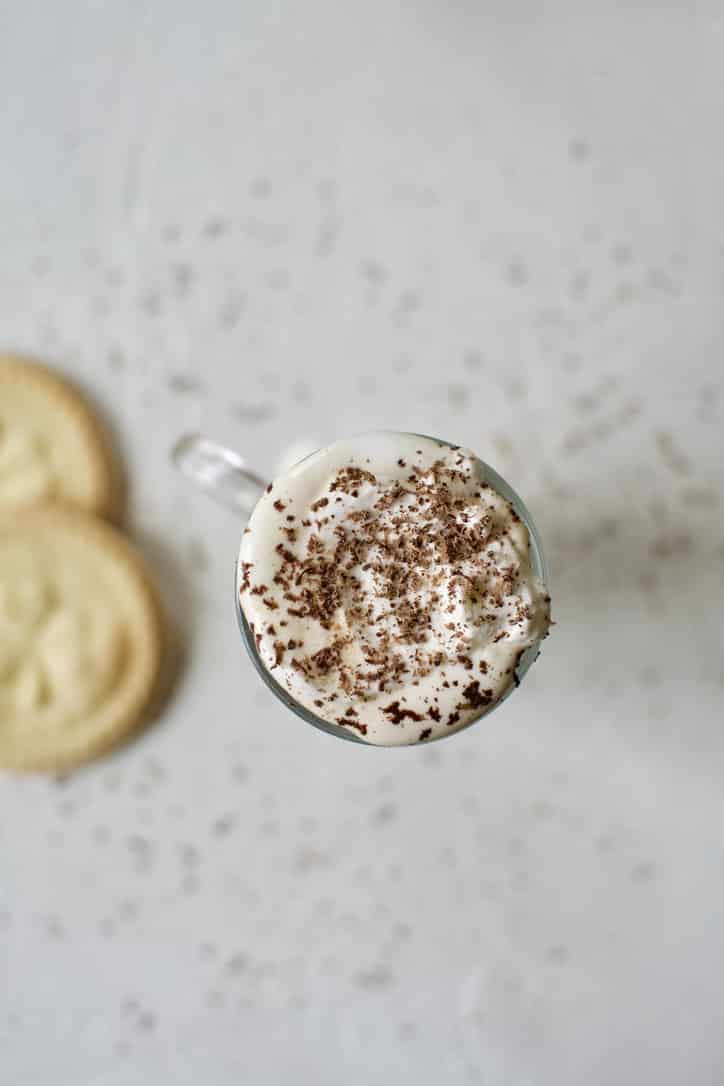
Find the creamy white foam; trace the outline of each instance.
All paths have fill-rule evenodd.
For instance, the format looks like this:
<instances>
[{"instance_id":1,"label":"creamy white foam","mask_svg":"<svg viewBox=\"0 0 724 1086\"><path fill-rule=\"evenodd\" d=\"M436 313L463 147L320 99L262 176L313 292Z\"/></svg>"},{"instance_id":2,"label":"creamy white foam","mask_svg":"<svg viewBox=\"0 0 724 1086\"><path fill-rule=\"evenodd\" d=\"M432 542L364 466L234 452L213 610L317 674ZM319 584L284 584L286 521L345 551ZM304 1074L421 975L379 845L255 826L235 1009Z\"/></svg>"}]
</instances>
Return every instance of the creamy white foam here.
<instances>
[{"instance_id":1,"label":"creamy white foam","mask_svg":"<svg viewBox=\"0 0 724 1086\"><path fill-rule=\"evenodd\" d=\"M300 703L323 720L345 728L372 744L397 745L429 739L456 730L492 707L516 680L515 668L523 652L547 634L550 619L547 589L531 569L529 532L506 499L487 483L483 465L468 451L409 434L373 433L324 448L277 479L257 504L240 544L238 589L242 608L255 638L259 656L274 678Z\"/></svg>"}]
</instances>

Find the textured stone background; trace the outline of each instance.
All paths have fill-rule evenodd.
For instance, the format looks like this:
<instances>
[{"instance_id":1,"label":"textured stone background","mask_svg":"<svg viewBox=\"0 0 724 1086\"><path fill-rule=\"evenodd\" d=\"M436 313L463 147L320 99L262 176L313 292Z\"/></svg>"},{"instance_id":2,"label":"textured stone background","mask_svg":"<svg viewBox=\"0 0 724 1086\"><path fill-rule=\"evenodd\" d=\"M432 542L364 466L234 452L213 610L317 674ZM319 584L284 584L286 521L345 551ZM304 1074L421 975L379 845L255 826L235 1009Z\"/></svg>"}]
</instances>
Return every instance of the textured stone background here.
<instances>
[{"instance_id":1,"label":"textured stone background","mask_svg":"<svg viewBox=\"0 0 724 1086\"><path fill-rule=\"evenodd\" d=\"M161 577L170 609L185 635L189 663L162 723L129 749L67 780L0 780L0 1083L9 1086L284 1083L306 1086L721 1084L724 1059L724 865L722 784L724 677L722 648L724 393L724 17L715 3L582 4L432 0L394 4L13 0L0 6L0 338L5 347L39 354L83 382L113 422L132 475L131 525ZM468 444L500 469L528 500L548 545L557 628L520 692L488 722L428 750L367 750L330 739L289 716L255 678L235 632L231 579L240 525L172 474L166 453L177 433L197 426L237 447L265 474L299 448L372 426L424 431Z\"/></svg>"}]
</instances>

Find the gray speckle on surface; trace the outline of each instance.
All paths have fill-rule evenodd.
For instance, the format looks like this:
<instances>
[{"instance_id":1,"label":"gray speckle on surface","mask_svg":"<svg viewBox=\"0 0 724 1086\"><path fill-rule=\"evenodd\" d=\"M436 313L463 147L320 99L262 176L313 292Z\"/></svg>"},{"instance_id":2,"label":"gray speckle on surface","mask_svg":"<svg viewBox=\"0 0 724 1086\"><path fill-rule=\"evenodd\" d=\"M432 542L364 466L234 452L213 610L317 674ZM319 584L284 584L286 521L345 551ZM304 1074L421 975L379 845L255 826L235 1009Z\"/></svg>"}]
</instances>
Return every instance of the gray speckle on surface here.
<instances>
[{"instance_id":1,"label":"gray speckle on surface","mask_svg":"<svg viewBox=\"0 0 724 1086\"><path fill-rule=\"evenodd\" d=\"M176 395L182 396L197 397L201 395L205 392L205 386L202 380L192 374L173 373L168 376L166 383L169 391Z\"/></svg>"},{"instance_id":2,"label":"gray speckle on surface","mask_svg":"<svg viewBox=\"0 0 724 1086\"><path fill-rule=\"evenodd\" d=\"M584 298L588 295L591 282L591 276L589 271L585 269L580 269L571 276L569 287L570 294L573 299L580 300Z\"/></svg>"},{"instance_id":3,"label":"gray speckle on surface","mask_svg":"<svg viewBox=\"0 0 724 1086\"><path fill-rule=\"evenodd\" d=\"M378 260L366 259L360 265L360 274L371 286L380 287L387 281L387 272L385 268Z\"/></svg>"},{"instance_id":4,"label":"gray speckle on surface","mask_svg":"<svg viewBox=\"0 0 724 1086\"><path fill-rule=\"evenodd\" d=\"M331 179L325 179L318 182L316 189L317 195L321 203L333 203L337 195L338 187L335 181Z\"/></svg>"},{"instance_id":5,"label":"gray speckle on surface","mask_svg":"<svg viewBox=\"0 0 724 1086\"><path fill-rule=\"evenodd\" d=\"M359 971L355 974L354 981L357 987L371 992L378 991L382 991L389 988L395 984L395 978L388 966L383 964L379 964L368 969Z\"/></svg>"},{"instance_id":6,"label":"gray speckle on surface","mask_svg":"<svg viewBox=\"0 0 724 1086\"><path fill-rule=\"evenodd\" d=\"M656 865L650 862L642 862L636 864L631 870L630 877L633 884L640 885L652 882L656 875Z\"/></svg>"},{"instance_id":7,"label":"gray speckle on surface","mask_svg":"<svg viewBox=\"0 0 724 1086\"><path fill-rule=\"evenodd\" d=\"M333 251L336 245L341 228L341 223L336 216L323 218L319 224L317 230L315 242L315 253L318 258L327 258Z\"/></svg>"},{"instance_id":8,"label":"gray speckle on surface","mask_svg":"<svg viewBox=\"0 0 724 1086\"><path fill-rule=\"evenodd\" d=\"M334 864L330 855L312 847L304 846L298 849L294 861L294 870L298 872L305 873L316 870L327 868Z\"/></svg>"},{"instance_id":9,"label":"gray speckle on surface","mask_svg":"<svg viewBox=\"0 0 724 1086\"><path fill-rule=\"evenodd\" d=\"M512 260L507 267L507 278L510 284L514 286L523 286L529 281L529 272L527 267L523 261L519 260Z\"/></svg>"},{"instance_id":10,"label":"gray speckle on surface","mask_svg":"<svg viewBox=\"0 0 724 1086\"><path fill-rule=\"evenodd\" d=\"M246 973L249 967L249 958L247 954L243 952L237 952L228 959L225 964L225 972L232 976L237 976L243 973Z\"/></svg>"},{"instance_id":11,"label":"gray speckle on surface","mask_svg":"<svg viewBox=\"0 0 724 1086\"><path fill-rule=\"evenodd\" d=\"M560 966L565 965L568 961L570 956L568 948L562 944L556 944L549 947L546 952L546 960L552 964Z\"/></svg>"},{"instance_id":12,"label":"gray speckle on surface","mask_svg":"<svg viewBox=\"0 0 724 1086\"><path fill-rule=\"evenodd\" d=\"M155 857L155 846L148 838L139 834L133 834L127 838L127 848L134 860L137 872L146 872L150 870L153 864Z\"/></svg>"},{"instance_id":13,"label":"gray speckle on surface","mask_svg":"<svg viewBox=\"0 0 724 1086\"><path fill-rule=\"evenodd\" d=\"M631 246L624 243L618 243L613 246L612 252L612 256L615 263L620 265L629 264L632 260L633 256Z\"/></svg>"},{"instance_id":14,"label":"gray speckle on surface","mask_svg":"<svg viewBox=\"0 0 724 1086\"><path fill-rule=\"evenodd\" d=\"M47 256L42 255L35 258L32 263L31 268L33 274L40 279L44 278L48 275L52 268L51 262Z\"/></svg>"},{"instance_id":15,"label":"gray speckle on surface","mask_svg":"<svg viewBox=\"0 0 724 1086\"><path fill-rule=\"evenodd\" d=\"M236 817L232 814L226 814L215 819L211 826L211 832L214 837L223 838L229 836L233 831L236 825L237 821Z\"/></svg>"},{"instance_id":16,"label":"gray speckle on surface","mask_svg":"<svg viewBox=\"0 0 724 1086\"><path fill-rule=\"evenodd\" d=\"M691 475L691 464L689 459L683 451L678 447L672 434L667 431L658 431L655 436L657 449L662 460L673 473L683 476Z\"/></svg>"},{"instance_id":17,"label":"gray speckle on surface","mask_svg":"<svg viewBox=\"0 0 724 1086\"><path fill-rule=\"evenodd\" d=\"M250 186L250 194L252 198L260 200L269 198L272 192L272 188L270 180L262 175L253 180Z\"/></svg>"},{"instance_id":18,"label":"gray speckle on surface","mask_svg":"<svg viewBox=\"0 0 724 1086\"><path fill-rule=\"evenodd\" d=\"M162 303L160 290L155 287L150 287L143 290L139 296L139 307L146 315L153 318L158 317L161 313Z\"/></svg>"},{"instance_id":19,"label":"gray speckle on surface","mask_svg":"<svg viewBox=\"0 0 724 1086\"><path fill-rule=\"evenodd\" d=\"M222 216L213 216L206 220L203 226L202 233L203 237L209 240L216 240L228 233L229 227L229 223L227 219Z\"/></svg>"},{"instance_id":20,"label":"gray speckle on surface","mask_svg":"<svg viewBox=\"0 0 724 1086\"><path fill-rule=\"evenodd\" d=\"M118 347L109 348L107 356L109 369L115 373L119 373L125 370L127 365L124 353Z\"/></svg>"},{"instance_id":21,"label":"gray speckle on surface","mask_svg":"<svg viewBox=\"0 0 724 1086\"><path fill-rule=\"evenodd\" d=\"M267 281L270 288L277 291L288 289L291 283L291 277L287 268L277 268L272 270L268 277Z\"/></svg>"},{"instance_id":22,"label":"gray speckle on surface","mask_svg":"<svg viewBox=\"0 0 724 1086\"><path fill-rule=\"evenodd\" d=\"M181 229L177 224L169 223L162 228L161 235L161 240L167 244L174 244L180 240L181 236Z\"/></svg>"},{"instance_id":23,"label":"gray speckle on surface","mask_svg":"<svg viewBox=\"0 0 724 1086\"><path fill-rule=\"evenodd\" d=\"M187 298L193 288L196 277L196 273L194 268L190 263L178 261L172 264L170 268L171 276L176 295L180 298Z\"/></svg>"},{"instance_id":24,"label":"gray speckle on surface","mask_svg":"<svg viewBox=\"0 0 724 1086\"><path fill-rule=\"evenodd\" d=\"M421 298L419 292L411 288L402 291L397 300L395 309L398 316L403 317L409 316L418 310L421 305Z\"/></svg>"},{"instance_id":25,"label":"gray speckle on surface","mask_svg":"<svg viewBox=\"0 0 724 1086\"><path fill-rule=\"evenodd\" d=\"M590 156L590 147L588 143L585 139L578 137L574 137L569 142L568 150L570 159L574 162L580 163L586 161Z\"/></svg>"},{"instance_id":26,"label":"gray speckle on surface","mask_svg":"<svg viewBox=\"0 0 724 1086\"><path fill-rule=\"evenodd\" d=\"M471 371L475 371L480 370L483 366L483 356L479 351L472 349L465 351L463 358L463 364L465 368Z\"/></svg>"},{"instance_id":27,"label":"gray speckle on surface","mask_svg":"<svg viewBox=\"0 0 724 1086\"><path fill-rule=\"evenodd\" d=\"M112 266L105 269L104 278L107 285L113 287L117 287L122 285L124 281L123 272L119 267Z\"/></svg>"},{"instance_id":28,"label":"gray speckle on surface","mask_svg":"<svg viewBox=\"0 0 724 1086\"><path fill-rule=\"evenodd\" d=\"M291 397L296 403L304 403L309 401L312 397L312 387L305 379L297 379L291 383L290 391Z\"/></svg>"},{"instance_id":29,"label":"gray speckle on surface","mask_svg":"<svg viewBox=\"0 0 724 1086\"><path fill-rule=\"evenodd\" d=\"M189 870L182 877L180 885L181 894L186 897L192 897L199 893L201 885L199 877L195 870Z\"/></svg>"},{"instance_id":30,"label":"gray speckle on surface","mask_svg":"<svg viewBox=\"0 0 724 1086\"><path fill-rule=\"evenodd\" d=\"M447 386L447 398L450 405L453 410L458 411L464 410L468 405L471 397L470 389L467 385L459 383L452 383Z\"/></svg>"},{"instance_id":31,"label":"gray speckle on surface","mask_svg":"<svg viewBox=\"0 0 724 1086\"><path fill-rule=\"evenodd\" d=\"M399 812L397 805L393 802L389 801L378 806L373 813L373 822L379 825L385 825L394 821L398 818Z\"/></svg>"},{"instance_id":32,"label":"gray speckle on surface","mask_svg":"<svg viewBox=\"0 0 724 1086\"><path fill-rule=\"evenodd\" d=\"M148 1033L155 1029L156 1023L156 1017L151 1011L143 1010L137 1014L135 1025L136 1030L141 1033Z\"/></svg>"},{"instance_id":33,"label":"gray speckle on surface","mask_svg":"<svg viewBox=\"0 0 724 1086\"><path fill-rule=\"evenodd\" d=\"M54 940L63 940L65 933L65 929L63 924L57 916L50 916L46 919L45 928L48 937Z\"/></svg>"},{"instance_id":34,"label":"gray speckle on surface","mask_svg":"<svg viewBox=\"0 0 724 1086\"><path fill-rule=\"evenodd\" d=\"M232 413L237 420L248 425L256 425L269 421L276 413L276 409L273 403L257 403L257 404L237 402L231 405L231 409Z\"/></svg>"},{"instance_id":35,"label":"gray speckle on surface","mask_svg":"<svg viewBox=\"0 0 724 1086\"><path fill-rule=\"evenodd\" d=\"M227 328L232 328L236 326L244 313L246 306L246 296L243 294L231 294L222 303L218 312L218 321L221 326Z\"/></svg>"},{"instance_id":36,"label":"gray speckle on surface","mask_svg":"<svg viewBox=\"0 0 724 1086\"><path fill-rule=\"evenodd\" d=\"M200 853L198 848L190 843L186 842L179 845L179 856L181 861L184 866L195 867L200 863Z\"/></svg>"}]
</instances>

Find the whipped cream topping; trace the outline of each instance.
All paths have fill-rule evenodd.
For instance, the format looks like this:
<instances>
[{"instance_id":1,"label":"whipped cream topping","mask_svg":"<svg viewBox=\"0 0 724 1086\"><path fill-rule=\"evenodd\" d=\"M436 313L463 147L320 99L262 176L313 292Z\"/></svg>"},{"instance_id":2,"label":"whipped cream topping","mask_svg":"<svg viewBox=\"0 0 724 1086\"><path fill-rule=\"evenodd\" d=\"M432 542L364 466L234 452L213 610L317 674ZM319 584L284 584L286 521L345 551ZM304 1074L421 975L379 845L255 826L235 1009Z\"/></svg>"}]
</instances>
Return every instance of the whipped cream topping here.
<instances>
[{"instance_id":1,"label":"whipped cream topping","mask_svg":"<svg viewBox=\"0 0 724 1086\"><path fill-rule=\"evenodd\" d=\"M469 451L415 435L374 433L327 447L304 460L272 484L256 506L241 542L237 586L243 611L255 639L259 657L278 683L313 714L375 745L396 745L424 741L457 730L490 709L517 680L515 669L526 649L546 635L550 621L550 597L531 567L529 532L509 502L486 481L484 465Z\"/></svg>"}]
</instances>

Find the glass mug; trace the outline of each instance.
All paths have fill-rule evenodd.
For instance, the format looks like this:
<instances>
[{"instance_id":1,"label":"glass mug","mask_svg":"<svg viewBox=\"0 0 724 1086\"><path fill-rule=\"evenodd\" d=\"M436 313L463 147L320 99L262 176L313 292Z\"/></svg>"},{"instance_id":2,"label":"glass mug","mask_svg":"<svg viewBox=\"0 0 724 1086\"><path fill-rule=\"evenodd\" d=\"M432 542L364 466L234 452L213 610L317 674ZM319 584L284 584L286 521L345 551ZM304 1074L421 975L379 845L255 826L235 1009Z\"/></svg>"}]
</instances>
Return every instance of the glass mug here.
<instances>
[{"instance_id":1,"label":"glass mug","mask_svg":"<svg viewBox=\"0 0 724 1086\"><path fill-rule=\"evenodd\" d=\"M239 454L197 434L186 434L178 440L171 452L172 461L178 469L221 504L248 519L267 486L267 482L248 469ZM266 685L288 709L311 725L336 737L374 747L348 729L323 719L298 702L273 676L262 661L253 635L243 611L237 589L237 570L235 566L234 589L236 613L243 642L255 668ZM509 502L529 532L531 568L534 574L547 584L547 569L539 534L530 513L521 499L509 484L486 463L478 459L486 481ZM526 648L516 667L516 682L491 706L483 710L455 732L463 730L501 705L521 681L540 654L540 640ZM318 450L299 460L299 464L319 455L323 450ZM426 438L444 447L449 447L450 443L437 438ZM357 441L366 435L357 435Z\"/></svg>"}]
</instances>

